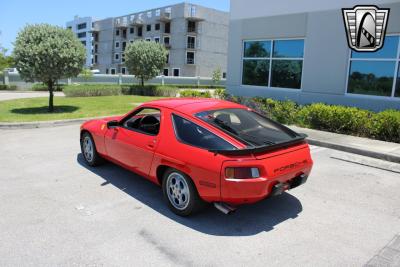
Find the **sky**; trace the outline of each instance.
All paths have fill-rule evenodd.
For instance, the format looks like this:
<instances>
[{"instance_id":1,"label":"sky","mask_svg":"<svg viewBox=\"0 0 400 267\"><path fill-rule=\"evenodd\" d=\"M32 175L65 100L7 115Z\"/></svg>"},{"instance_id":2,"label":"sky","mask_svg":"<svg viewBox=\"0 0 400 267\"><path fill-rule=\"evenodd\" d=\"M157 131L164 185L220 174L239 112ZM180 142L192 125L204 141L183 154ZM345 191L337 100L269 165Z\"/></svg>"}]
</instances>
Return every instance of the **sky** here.
<instances>
[{"instance_id":1,"label":"sky","mask_svg":"<svg viewBox=\"0 0 400 267\"><path fill-rule=\"evenodd\" d=\"M83 16L90 16L100 19L110 17L118 16L168 5L184 2L184 0L115 0L117 1L73 0L9 0L0 4L0 45L11 51L17 34L26 24L47 23L55 25L64 26L67 21L72 20L75 15ZM225 11L229 11L229 0L194 0L188 2Z\"/></svg>"}]
</instances>

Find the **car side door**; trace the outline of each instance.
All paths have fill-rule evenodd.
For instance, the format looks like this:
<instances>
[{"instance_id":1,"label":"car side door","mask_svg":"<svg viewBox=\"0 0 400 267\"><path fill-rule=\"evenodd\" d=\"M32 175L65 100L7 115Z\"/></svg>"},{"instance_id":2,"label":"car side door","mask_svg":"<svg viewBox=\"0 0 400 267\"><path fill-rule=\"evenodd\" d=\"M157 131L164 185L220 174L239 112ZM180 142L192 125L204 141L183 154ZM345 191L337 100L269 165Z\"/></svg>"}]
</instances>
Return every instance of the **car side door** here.
<instances>
[{"instance_id":1,"label":"car side door","mask_svg":"<svg viewBox=\"0 0 400 267\"><path fill-rule=\"evenodd\" d=\"M122 119L119 123L118 126L108 129L105 135L105 146L109 157L131 170L143 176L148 176L156 147L157 147L159 141L162 116L161 110L150 107L143 107Z\"/></svg>"}]
</instances>

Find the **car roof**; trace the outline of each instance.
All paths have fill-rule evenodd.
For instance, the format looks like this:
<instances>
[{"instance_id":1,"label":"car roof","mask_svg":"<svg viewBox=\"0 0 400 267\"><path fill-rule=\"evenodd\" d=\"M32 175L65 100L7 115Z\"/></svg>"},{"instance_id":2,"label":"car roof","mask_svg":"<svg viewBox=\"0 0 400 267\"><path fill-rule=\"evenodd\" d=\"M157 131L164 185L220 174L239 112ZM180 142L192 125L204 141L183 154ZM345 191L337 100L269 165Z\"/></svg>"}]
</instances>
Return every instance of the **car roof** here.
<instances>
[{"instance_id":1,"label":"car roof","mask_svg":"<svg viewBox=\"0 0 400 267\"><path fill-rule=\"evenodd\" d=\"M183 113L190 114L190 115L199 112L208 110L212 110L230 108L247 108L243 106L232 102L223 100L208 98L166 98L162 99L156 100L144 103L147 104L162 107L173 109Z\"/></svg>"}]
</instances>

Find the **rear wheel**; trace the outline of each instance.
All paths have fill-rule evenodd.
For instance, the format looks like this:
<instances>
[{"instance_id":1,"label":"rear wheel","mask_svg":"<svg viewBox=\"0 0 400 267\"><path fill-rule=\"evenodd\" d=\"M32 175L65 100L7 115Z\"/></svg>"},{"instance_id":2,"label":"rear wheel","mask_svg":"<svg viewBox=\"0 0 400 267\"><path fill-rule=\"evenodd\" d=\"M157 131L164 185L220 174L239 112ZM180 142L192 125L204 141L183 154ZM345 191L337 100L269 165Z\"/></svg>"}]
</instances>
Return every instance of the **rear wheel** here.
<instances>
[{"instance_id":1,"label":"rear wheel","mask_svg":"<svg viewBox=\"0 0 400 267\"><path fill-rule=\"evenodd\" d=\"M85 131L82 135L81 140L81 151L85 160L88 165L93 166L97 166L103 163L104 161L97 152L94 141L90 133L86 132Z\"/></svg>"},{"instance_id":2,"label":"rear wheel","mask_svg":"<svg viewBox=\"0 0 400 267\"><path fill-rule=\"evenodd\" d=\"M169 169L164 173L162 186L165 200L166 200L169 207L172 211L178 215L183 216L188 216L200 210L204 205L204 203L199 196L195 186L191 179L185 174L181 172L174 169Z\"/></svg>"}]
</instances>

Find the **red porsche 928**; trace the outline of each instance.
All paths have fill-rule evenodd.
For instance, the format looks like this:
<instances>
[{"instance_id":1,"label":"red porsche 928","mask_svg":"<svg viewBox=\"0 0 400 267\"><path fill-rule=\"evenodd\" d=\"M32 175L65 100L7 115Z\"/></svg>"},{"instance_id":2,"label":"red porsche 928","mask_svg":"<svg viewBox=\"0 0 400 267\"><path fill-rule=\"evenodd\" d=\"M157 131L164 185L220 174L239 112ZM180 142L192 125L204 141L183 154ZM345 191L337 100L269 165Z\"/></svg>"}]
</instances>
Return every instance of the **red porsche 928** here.
<instances>
[{"instance_id":1,"label":"red porsche 928","mask_svg":"<svg viewBox=\"0 0 400 267\"><path fill-rule=\"evenodd\" d=\"M123 116L92 120L84 123L81 127L81 147L84 158L88 165L95 166L101 163L106 159L134 172L162 186L164 197L170 209L178 215L187 216L197 211L206 203L212 203L225 214L234 211L237 205L256 202L281 193L305 183L313 165L308 144L305 140L305 135L299 134L286 127L263 116L249 108L231 102L213 99L191 98L174 98L157 100L145 103Z\"/></svg>"}]
</instances>

